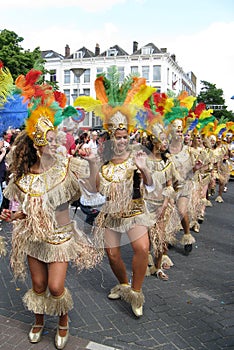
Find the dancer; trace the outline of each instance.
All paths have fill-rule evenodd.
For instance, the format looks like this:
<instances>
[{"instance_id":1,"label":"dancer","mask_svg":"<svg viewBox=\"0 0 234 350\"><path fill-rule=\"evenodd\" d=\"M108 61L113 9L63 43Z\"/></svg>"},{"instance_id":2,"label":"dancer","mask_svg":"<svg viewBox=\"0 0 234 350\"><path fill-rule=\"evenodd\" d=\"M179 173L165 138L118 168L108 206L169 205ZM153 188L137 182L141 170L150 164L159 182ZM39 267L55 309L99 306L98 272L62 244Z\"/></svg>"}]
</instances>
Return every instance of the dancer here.
<instances>
[{"instance_id":1,"label":"dancer","mask_svg":"<svg viewBox=\"0 0 234 350\"><path fill-rule=\"evenodd\" d=\"M181 222L184 232L184 234L181 240L181 244L184 245L184 251L187 256L192 250L192 244L195 243L195 239L190 232L189 209L189 203L191 194L193 190L193 184L192 180L195 171L201 167L200 161L197 162L197 155L190 146L183 145L183 131L182 120L177 119L171 123L171 141L169 145L170 156L170 160L174 163L176 169L180 174L182 181L177 181L174 185L175 190L177 193L176 198L176 202L179 212L181 218Z\"/></svg>"},{"instance_id":2,"label":"dancer","mask_svg":"<svg viewBox=\"0 0 234 350\"><path fill-rule=\"evenodd\" d=\"M168 275L163 271L163 267L168 270L173 264L170 258L167 256L168 244L174 242L176 233L180 226L180 221L174 202L175 192L172 186L173 181L180 180L180 176L176 171L172 162L170 162L166 155L166 152L168 148L168 142L166 133L162 123L157 118L153 121L151 117L151 125L148 125L148 131L151 136L152 148L152 152L147 163L154 180L157 185L155 190L149 193L144 193L144 198L147 210L150 214L150 218L153 222L153 224L149 230L149 235L154 258L153 259L150 253L147 274L155 275L160 279L166 281L168 280Z\"/></svg>"},{"instance_id":3,"label":"dancer","mask_svg":"<svg viewBox=\"0 0 234 350\"><path fill-rule=\"evenodd\" d=\"M116 84L117 68L113 67L108 73L109 80L103 75L99 76L94 83L98 100L86 97L81 97L76 100L75 105L85 108L94 110L95 114L103 117L103 126L110 134L110 142L109 147L104 147L104 163L101 167L98 180L100 193L106 197L106 202L96 220L95 225L104 233L106 249L111 268L118 281L118 285L112 288L108 296L109 299L117 299L121 298L130 303L133 313L138 317L143 315L144 296L142 291L142 287L148 262L149 239L147 227L148 223L147 216L144 211L144 204L139 191L140 176L144 186L149 190L153 187L152 178L146 166L146 154L138 149L130 148L130 140L129 136L136 123L133 119L142 105L145 99L151 95L154 89L146 86L145 79L129 76L121 86ZM125 264L121 255L121 237L123 233L127 233L133 250L132 271L132 281L130 286ZM112 85L112 89L105 88ZM134 104L134 98L138 105Z\"/></svg>"},{"instance_id":4,"label":"dancer","mask_svg":"<svg viewBox=\"0 0 234 350\"><path fill-rule=\"evenodd\" d=\"M101 260L102 254L101 249L96 249L94 245L81 231L76 228L69 215L69 204L80 196L81 178L87 178L90 170L96 172L96 166L92 155L87 154L86 160L59 156L56 151L57 147L56 136L57 115L62 119L63 109L53 97L53 91L42 85L42 97L47 96L48 100L41 98L39 103L33 99L29 102L29 117L25 120L26 128L17 137L12 148L9 167L11 178L5 192L7 199L16 198L19 203L19 211L13 213L5 209L0 216L4 220L13 221L11 264L15 277L25 277L26 271L25 261L27 257L33 287L23 297L24 305L35 314L35 322L29 333L29 342L38 343L41 339L44 326L44 314L59 316L59 321L55 339L56 349L63 349L67 343L69 331L68 318L68 313L73 307L72 297L69 291L65 286L66 273L69 261L73 262L79 270L93 267ZM23 94L28 92L20 82L25 79L22 75L19 82ZM40 86L31 86L39 92Z\"/></svg>"}]
</instances>

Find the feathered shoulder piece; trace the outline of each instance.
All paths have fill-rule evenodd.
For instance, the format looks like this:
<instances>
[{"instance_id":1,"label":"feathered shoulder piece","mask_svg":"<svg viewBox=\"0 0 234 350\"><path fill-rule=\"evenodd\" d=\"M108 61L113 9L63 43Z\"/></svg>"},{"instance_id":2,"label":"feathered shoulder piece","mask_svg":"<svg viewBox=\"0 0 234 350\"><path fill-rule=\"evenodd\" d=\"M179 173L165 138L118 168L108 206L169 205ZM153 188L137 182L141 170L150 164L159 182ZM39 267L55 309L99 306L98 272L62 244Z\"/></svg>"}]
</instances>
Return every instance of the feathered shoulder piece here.
<instances>
[{"instance_id":1,"label":"feathered shoulder piece","mask_svg":"<svg viewBox=\"0 0 234 350\"><path fill-rule=\"evenodd\" d=\"M98 75L95 81L95 85L96 99L84 96L83 97L79 97L75 100L74 105L83 108L87 111L92 111L102 119L104 128L112 133L118 128L122 127L127 128L128 132L132 131L136 124L136 116L139 111L144 108L144 101L156 90L148 85L147 87L145 78L131 75L125 78L121 84L120 79L120 75L116 66L111 66L107 75L105 73Z\"/></svg>"},{"instance_id":2,"label":"feathered shoulder piece","mask_svg":"<svg viewBox=\"0 0 234 350\"><path fill-rule=\"evenodd\" d=\"M0 135L2 135L9 127L14 128L20 128L24 124L24 120L27 116L27 103L24 103L21 95L16 91L13 79L11 74L8 68L4 67L3 63L0 60Z\"/></svg>"}]
</instances>

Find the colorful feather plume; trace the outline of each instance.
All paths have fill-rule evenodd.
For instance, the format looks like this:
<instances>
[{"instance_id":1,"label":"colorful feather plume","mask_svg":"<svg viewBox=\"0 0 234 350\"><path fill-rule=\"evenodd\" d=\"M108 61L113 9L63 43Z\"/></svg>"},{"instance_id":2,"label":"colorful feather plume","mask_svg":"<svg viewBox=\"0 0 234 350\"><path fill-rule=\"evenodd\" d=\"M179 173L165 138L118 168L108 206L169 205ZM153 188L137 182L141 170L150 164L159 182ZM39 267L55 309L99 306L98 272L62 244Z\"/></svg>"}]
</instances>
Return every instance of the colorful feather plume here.
<instances>
[{"instance_id":1,"label":"colorful feather plume","mask_svg":"<svg viewBox=\"0 0 234 350\"><path fill-rule=\"evenodd\" d=\"M132 129L143 115L141 111L144 107L144 101L150 97L155 90L156 89L146 85L146 79L131 75L125 78L121 84L120 81L120 75L116 66L113 66L108 69L108 78L105 73L97 76L95 83L96 99L86 96L80 96L75 100L74 105L75 106L84 108L87 112L93 111L95 115L101 118L103 122L103 127L108 130L109 120L115 113L120 112L126 116L128 122L129 130Z\"/></svg>"}]
</instances>

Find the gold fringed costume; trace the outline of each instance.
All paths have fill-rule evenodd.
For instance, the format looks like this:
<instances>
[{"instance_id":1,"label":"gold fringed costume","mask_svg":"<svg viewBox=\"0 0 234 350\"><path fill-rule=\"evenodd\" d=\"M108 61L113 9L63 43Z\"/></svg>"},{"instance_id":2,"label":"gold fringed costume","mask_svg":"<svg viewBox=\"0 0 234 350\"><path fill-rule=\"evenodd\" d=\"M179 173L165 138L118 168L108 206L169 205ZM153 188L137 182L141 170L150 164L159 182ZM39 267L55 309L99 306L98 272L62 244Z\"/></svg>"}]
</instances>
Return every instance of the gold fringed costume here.
<instances>
[{"instance_id":1,"label":"gold fringed costume","mask_svg":"<svg viewBox=\"0 0 234 350\"><path fill-rule=\"evenodd\" d=\"M103 250L100 245L100 242L96 243L87 238L83 232L78 229L74 223L70 221L69 214L69 203L80 197L80 186L82 186L82 179L89 177L89 168L86 161L76 158L66 158L58 156L53 166L48 170L39 174L28 173L27 175L23 176L15 183L13 177L4 192L4 194L8 199L15 198L20 203L20 207L26 216L25 219L13 221L12 251L11 258L11 264L15 277L19 277L24 278L26 274L26 266L25 262L27 254L45 263L70 261L76 265L79 271L85 268L91 268L101 261L103 254Z\"/></svg>"},{"instance_id":2,"label":"gold fringed costume","mask_svg":"<svg viewBox=\"0 0 234 350\"><path fill-rule=\"evenodd\" d=\"M149 225L148 216L145 212L145 206L142 198L133 199L133 183L134 171L138 171L134 161L134 150L129 155L128 159L119 164L115 164L111 161L103 165L100 172L100 193L106 197L106 202L103 206L100 213L97 218L96 226L98 226L100 230L107 228L123 233L124 233L136 225L147 226Z\"/></svg>"},{"instance_id":3,"label":"gold fringed costume","mask_svg":"<svg viewBox=\"0 0 234 350\"><path fill-rule=\"evenodd\" d=\"M172 186L167 186L167 182L170 180L175 179L179 180L181 178L170 161L158 160L152 158L147 161L147 165L152 175L156 188L155 190L149 193L146 190L144 194L144 199L146 206L147 213L149 214L149 221L150 225L149 234L150 240L155 257L158 257L158 253L163 253L167 248L167 244L175 241L175 235L180 227L180 218L176 209L173 198L175 197L175 192ZM160 216L161 209L166 196L169 200L164 215Z\"/></svg>"},{"instance_id":4,"label":"gold fringed costume","mask_svg":"<svg viewBox=\"0 0 234 350\"><path fill-rule=\"evenodd\" d=\"M0 236L0 257L3 256L7 255L6 254L6 247L4 237Z\"/></svg>"}]
</instances>

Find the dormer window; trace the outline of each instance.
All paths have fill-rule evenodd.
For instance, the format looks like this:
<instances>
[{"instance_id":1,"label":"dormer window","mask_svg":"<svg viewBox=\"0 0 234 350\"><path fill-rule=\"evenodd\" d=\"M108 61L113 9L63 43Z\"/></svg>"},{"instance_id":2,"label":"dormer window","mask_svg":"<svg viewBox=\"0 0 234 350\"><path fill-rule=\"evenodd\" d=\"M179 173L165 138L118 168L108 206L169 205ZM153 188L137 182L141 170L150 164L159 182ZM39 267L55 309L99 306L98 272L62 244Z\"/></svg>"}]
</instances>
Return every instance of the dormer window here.
<instances>
[{"instance_id":1,"label":"dormer window","mask_svg":"<svg viewBox=\"0 0 234 350\"><path fill-rule=\"evenodd\" d=\"M53 56L53 52L51 52L53 51L49 52L43 57L48 58L49 58Z\"/></svg>"},{"instance_id":2,"label":"dormer window","mask_svg":"<svg viewBox=\"0 0 234 350\"><path fill-rule=\"evenodd\" d=\"M78 51L74 53L74 57L75 59L79 59L83 58L83 52L82 51Z\"/></svg>"},{"instance_id":3,"label":"dormer window","mask_svg":"<svg viewBox=\"0 0 234 350\"><path fill-rule=\"evenodd\" d=\"M106 53L107 58L108 57L112 57L117 56L118 51L116 49L110 48L112 49L108 49Z\"/></svg>"},{"instance_id":4,"label":"dormer window","mask_svg":"<svg viewBox=\"0 0 234 350\"><path fill-rule=\"evenodd\" d=\"M153 53L153 50L151 46L146 46L148 47L143 47L141 50L141 54L144 55L149 55Z\"/></svg>"}]
</instances>

